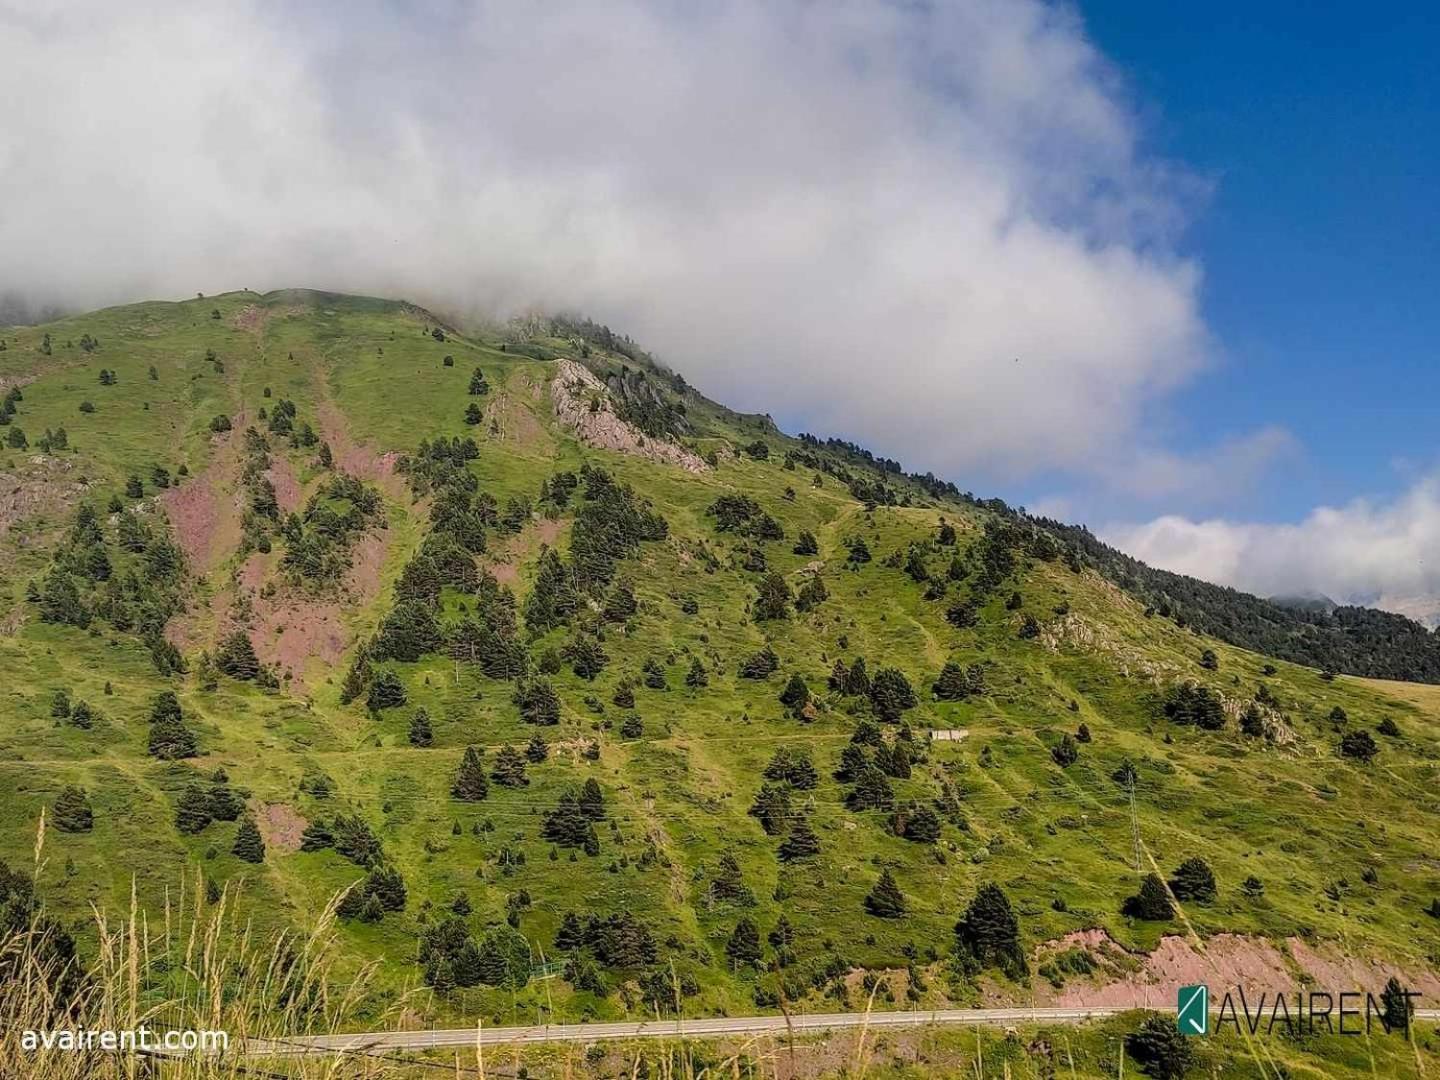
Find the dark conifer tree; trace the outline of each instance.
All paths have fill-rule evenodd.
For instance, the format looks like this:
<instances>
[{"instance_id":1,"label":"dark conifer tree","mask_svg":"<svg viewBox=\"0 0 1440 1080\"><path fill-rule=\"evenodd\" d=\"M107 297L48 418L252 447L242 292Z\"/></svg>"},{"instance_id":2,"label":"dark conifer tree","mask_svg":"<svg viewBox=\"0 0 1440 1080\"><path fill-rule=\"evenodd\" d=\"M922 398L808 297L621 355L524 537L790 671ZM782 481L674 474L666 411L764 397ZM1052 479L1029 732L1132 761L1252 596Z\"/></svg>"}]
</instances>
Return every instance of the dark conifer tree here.
<instances>
[{"instance_id":1,"label":"dark conifer tree","mask_svg":"<svg viewBox=\"0 0 1440 1080\"><path fill-rule=\"evenodd\" d=\"M241 820L232 849L232 854L244 861L257 864L263 862L265 854L265 846L256 821L247 813Z\"/></svg>"},{"instance_id":2,"label":"dark conifer tree","mask_svg":"<svg viewBox=\"0 0 1440 1080\"><path fill-rule=\"evenodd\" d=\"M451 797L461 801L474 802L485 799L488 794L489 786L479 753L474 746L469 746L464 753L451 788Z\"/></svg>"},{"instance_id":3,"label":"dark conifer tree","mask_svg":"<svg viewBox=\"0 0 1440 1080\"><path fill-rule=\"evenodd\" d=\"M72 785L64 787L57 796L52 807L52 819L56 828L63 832L72 833L90 832L93 826L93 811L84 788Z\"/></svg>"},{"instance_id":4,"label":"dark conifer tree","mask_svg":"<svg viewBox=\"0 0 1440 1080\"><path fill-rule=\"evenodd\" d=\"M1143 879L1138 893L1126 900L1123 909L1124 913L1133 917L1150 921L1168 921L1174 917L1174 908L1164 883L1157 874L1151 873Z\"/></svg>"},{"instance_id":5,"label":"dark conifer tree","mask_svg":"<svg viewBox=\"0 0 1440 1080\"><path fill-rule=\"evenodd\" d=\"M980 887L955 928L957 956L966 970L973 974L987 967L997 967L1011 978L1020 979L1026 974L1028 966L1020 939L1018 920L1006 895L998 885L987 883Z\"/></svg>"},{"instance_id":6,"label":"dark conifer tree","mask_svg":"<svg viewBox=\"0 0 1440 1080\"><path fill-rule=\"evenodd\" d=\"M1171 891L1178 900L1206 903L1214 901L1217 895L1216 879L1212 870L1204 860L1197 856L1186 860L1177 867L1169 883Z\"/></svg>"},{"instance_id":7,"label":"dark conifer tree","mask_svg":"<svg viewBox=\"0 0 1440 1080\"><path fill-rule=\"evenodd\" d=\"M885 773L874 765L870 765L859 772L855 780L855 785L847 797L847 805L851 810L862 811L875 809L888 810L892 808L894 802L893 793Z\"/></svg>"},{"instance_id":8,"label":"dark conifer tree","mask_svg":"<svg viewBox=\"0 0 1440 1080\"><path fill-rule=\"evenodd\" d=\"M505 744L497 754L491 776L494 781L502 786L516 788L528 785L529 781L526 775L526 761L524 756L510 744Z\"/></svg>"},{"instance_id":9,"label":"dark conifer tree","mask_svg":"<svg viewBox=\"0 0 1440 1080\"><path fill-rule=\"evenodd\" d=\"M416 747L425 748L433 745L433 732L431 723L428 713L424 708L419 708L413 716L410 722L408 736L410 744Z\"/></svg>"},{"instance_id":10,"label":"dark conifer tree","mask_svg":"<svg viewBox=\"0 0 1440 1080\"><path fill-rule=\"evenodd\" d=\"M605 804L602 790L598 782L593 778L588 778L582 786L579 797L579 804L582 811L589 820L598 822L605 820L606 816Z\"/></svg>"},{"instance_id":11,"label":"dark conifer tree","mask_svg":"<svg viewBox=\"0 0 1440 1080\"><path fill-rule=\"evenodd\" d=\"M906 902L890 870L885 868L876 884L865 900L866 910L872 915L880 918L893 919L902 918L906 913Z\"/></svg>"},{"instance_id":12,"label":"dark conifer tree","mask_svg":"<svg viewBox=\"0 0 1440 1080\"><path fill-rule=\"evenodd\" d=\"M787 619L793 595L784 577L777 572L771 572L763 578L752 611L754 621L759 622Z\"/></svg>"},{"instance_id":13,"label":"dark conifer tree","mask_svg":"<svg viewBox=\"0 0 1440 1080\"><path fill-rule=\"evenodd\" d=\"M806 816L799 815L794 818L789 831L778 850L779 859L786 863L803 860L817 855L821 848L819 839Z\"/></svg>"},{"instance_id":14,"label":"dark conifer tree","mask_svg":"<svg viewBox=\"0 0 1440 1080\"><path fill-rule=\"evenodd\" d=\"M1075 740L1069 733L1065 733L1060 740L1051 750L1051 755L1054 761L1062 767L1067 767L1077 761L1079 756L1078 747Z\"/></svg>"},{"instance_id":15,"label":"dark conifer tree","mask_svg":"<svg viewBox=\"0 0 1440 1080\"><path fill-rule=\"evenodd\" d=\"M367 697L367 707L372 711L401 706L407 702L407 695L403 684L396 673L388 669L382 669L375 676L371 683Z\"/></svg>"},{"instance_id":16,"label":"dark conifer tree","mask_svg":"<svg viewBox=\"0 0 1440 1080\"><path fill-rule=\"evenodd\" d=\"M801 710L810 702L810 691L803 677L797 672L792 675L779 697L779 702L792 711L797 712Z\"/></svg>"},{"instance_id":17,"label":"dark conifer tree","mask_svg":"<svg viewBox=\"0 0 1440 1080\"><path fill-rule=\"evenodd\" d=\"M758 964L762 955L762 949L759 931L755 923L748 917L742 917L738 922L728 940L726 947L726 955L733 967L752 966Z\"/></svg>"},{"instance_id":18,"label":"dark conifer tree","mask_svg":"<svg viewBox=\"0 0 1440 1080\"><path fill-rule=\"evenodd\" d=\"M788 827L791 815L789 791L784 786L768 784L762 785L756 796L748 813L759 821L767 835L782 835Z\"/></svg>"},{"instance_id":19,"label":"dark conifer tree","mask_svg":"<svg viewBox=\"0 0 1440 1080\"><path fill-rule=\"evenodd\" d=\"M259 662L247 633L241 629L237 629L222 642L216 652L215 661L220 671L226 675L242 681L254 680L259 672L260 668Z\"/></svg>"},{"instance_id":20,"label":"dark conifer tree","mask_svg":"<svg viewBox=\"0 0 1440 1080\"><path fill-rule=\"evenodd\" d=\"M913 689L905 675L896 668L884 668L877 672L870 686L870 696L872 707L880 719L889 722L898 721L903 712L915 707L917 702ZM856 669L852 667L852 677Z\"/></svg>"}]
</instances>

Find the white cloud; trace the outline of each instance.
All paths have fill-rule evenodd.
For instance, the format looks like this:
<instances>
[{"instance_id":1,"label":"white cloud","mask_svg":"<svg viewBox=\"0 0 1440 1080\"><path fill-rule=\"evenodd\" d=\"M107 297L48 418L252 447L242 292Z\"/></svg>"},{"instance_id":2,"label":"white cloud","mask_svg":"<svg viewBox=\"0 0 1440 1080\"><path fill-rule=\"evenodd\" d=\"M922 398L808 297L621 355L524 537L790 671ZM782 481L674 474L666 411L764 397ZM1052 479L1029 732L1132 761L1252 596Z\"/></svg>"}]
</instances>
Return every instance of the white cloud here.
<instances>
[{"instance_id":1,"label":"white cloud","mask_svg":"<svg viewBox=\"0 0 1440 1080\"><path fill-rule=\"evenodd\" d=\"M1322 593L1342 602L1363 602L1434 622L1440 608L1440 506L1440 475L1431 475L1392 500L1355 500L1341 507L1318 507L1297 524L1243 523L1218 519L1199 521L1171 515L1138 525L1115 525L1100 531L1105 540L1150 564L1264 595Z\"/></svg>"},{"instance_id":2,"label":"white cloud","mask_svg":"<svg viewBox=\"0 0 1440 1080\"><path fill-rule=\"evenodd\" d=\"M1149 405L1194 375L1212 350L1196 306L1200 271L1173 247L1197 185L1139 152L1137 123L1114 74L1067 10L1032 0L960 0L943 4L731 2L703 6L624 0L608 3L281 6L252 0L220 5L0 2L0 99L8 104L0 135L0 285L85 304L240 287L303 285L405 295L453 309L580 308L634 334L717 397L868 442L914 466L995 482L1043 469L1109 477L1133 449ZM1157 449L1146 492L1183 487L1192 467Z\"/></svg>"}]
</instances>

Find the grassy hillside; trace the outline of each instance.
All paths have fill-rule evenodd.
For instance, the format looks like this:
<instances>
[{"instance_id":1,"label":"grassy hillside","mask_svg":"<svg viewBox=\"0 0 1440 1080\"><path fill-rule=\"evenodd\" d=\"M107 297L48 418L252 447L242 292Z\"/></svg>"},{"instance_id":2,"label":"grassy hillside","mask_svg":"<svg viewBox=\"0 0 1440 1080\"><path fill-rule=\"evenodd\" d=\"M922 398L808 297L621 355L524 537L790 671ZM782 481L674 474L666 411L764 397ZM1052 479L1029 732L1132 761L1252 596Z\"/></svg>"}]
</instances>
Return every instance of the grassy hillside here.
<instances>
[{"instance_id":1,"label":"grassy hillside","mask_svg":"<svg viewBox=\"0 0 1440 1080\"><path fill-rule=\"evenodd\" d=\"M409 1003L431 1017L612 1017L660 1008L705 1013L881 1002L1037 1001L1134 977L1163 936L1255 935L1294 973L1312 956L1352 958L1367 986L1385 963L1419 986L1437 964L1437 705L1412 688L1335 676L1239 650L1160 617L1076 560L1044 530L708 402L628 346L578 322L472 337L407 304L290 291L143 304L1 333L0 378L22 392L1 432L0 661L8 722L0 733L0 857L27 865L42 808L51 818L41 892L84 939L88 906L139 903L158 914L188 870L236 888L258 927L298 924L368 870L330 847L299 850L306 827L358 816L384 849L373 867L404 880L404 906L359 903L338 931L344 966L380 961L368 1011L378 1017L427 977L444 991ZM984 884L998 885L1016 914L1027 974L991 955L957 963L955 924ZM1121 913L1145 874L1199 857L1214 871L1219 895L1156 922ZM490 976L515 942L553 976L520 986L451 986L477 953ZM183 833L176 820L192 784L208 799L219 768L245 812ZM156 695L173 691L197 754L165 760L151 754ZM1208 688L1218 729L1166 717L1177 687ZM89 831L55 831L55 801L69 785L83 787L94 816ZM505 746L522 752L538 735L546 754L512 787L493 777ZM467 746L479 750L489 792L472 802L451 794ZM849 695L829 685L836 664L862 659L880 691ZM784 862L779 850L802 820L819 840L819 854ZM868 899L885 873L898 886L905 912L873 914ZM247 818L265 839L258 864L231 852ZM579 944L558 935L569 912L606 919ZM570 799L587 780L599 785L604 817L587 817ZM858 732L872 772L835 779ZM545 716L548 686L558 707L553 725L525 722L517 689ZM1195 948L1196 977L1224 978L1213 951ZM434 933L453 912L476 950ZM1379 749L1368 762L1339 750L1365 732ZM748 679L741 668L768 647L776 670ZM769 833L751 810L769 784ZM445 965L416 963L425 935ZM184 572L164 571L169 543L183 553ZM950 663L953 701L931 690ZM83 505L94 510L94 530L74 526ZM393 675L405 703L383 702Z\"/></svg>"}]
</instances>

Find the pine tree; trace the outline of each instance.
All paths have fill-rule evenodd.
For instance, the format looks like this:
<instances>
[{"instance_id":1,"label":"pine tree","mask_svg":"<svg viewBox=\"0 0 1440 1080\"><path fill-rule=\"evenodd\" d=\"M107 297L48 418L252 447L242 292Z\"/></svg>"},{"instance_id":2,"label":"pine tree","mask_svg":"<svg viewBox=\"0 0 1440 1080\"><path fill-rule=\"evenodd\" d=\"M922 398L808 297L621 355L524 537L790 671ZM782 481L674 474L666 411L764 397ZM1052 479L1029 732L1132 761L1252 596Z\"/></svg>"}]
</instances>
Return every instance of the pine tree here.
<instances>
[{"instance_id":1,"label":"pine tree","mask_svg":"<svg viewBox=\"0 0 1440 1080\"><path fill-rule=\"evenodd\" d=\"M381 669L375 676L371 683L367 697L367 706L373 713L383 709L402 706L407 702L407 695L403 684L395 672L388 669Z\"/></svg>"},{"instance_id":2,"label":"pine tree","mask_svg":"<svg viewBox=\"0 0 1440 1080\"><path fill-rule=\"evenodd\" d=\"M524 756L510 744L505 744L497 754L491 776L494 781L502 786L516 788L529 785L529 781L525 774L526 768L526 761Z\"/></svg>"},{"instance_id":3,"label":"pine tree","mask_svg":"<svg viewBox=\"0 0 1440 1080\"><path fill-rule=\"evenodd\" d=\"M1019 979L1025 975L1028 967L1019 936L1018 920L1006 895L998 885L987 883L980 887L955 928L957 955L966 969L972 974L991 966L997 967L1012 978Z\"/></svg>"},{"instance_id":4,"label":"pine tree","mask_svg":"<svg viewBox=\"0 0 1440 1080\"><path fill-rule=\"evenodd\" d=\"M551 683L539 676L525 679L518 683L512 697L513 703L519 708L522 721L539 726L554 726L560 722L560 700Z\"/></svg>"},{"instance_id":5,"label":"pine tree","mask_svg":"<svg viewBox=\"0 0 1440 1080\"><path fill-rule=\"evenodd\" d=\"M571 664L573 672L580 678L593 681L603 670L610 659L597 638L588 634L579 634L572 638L565 647L564 654Z\"/></svg>"},{"instance_id":6,"label":"pine tree","mask_svg":"<svg viewBox=\"0 0 1440 1080\"><path fill-rule=\"evenodd\" d=\"M1384 987L1381 997L1381 1020L1386 1032L1398 1031L1408 1032L1414 1011L1411 999L1396 977L1391 976Z\"/></svg>"},{"instance_id":7,"label":"pine tree","mask_svg":"<svg viewBox=\"0 0 1440 1080\"><path fill-rule=\"evenodd\" d=\"M1153 1015L1146 1018L1138 1029L1125 1037L1125 1047L1128 1053L1140 1063L1143 1070L1154 1080L1181 1080L1191 1069L1194 1057L1193 1043L1179 1031L1173 1018Z\"/></svg>"},{"instance_id":8,"label":"pine tree","mask_svg":"<svg viewBox=\"0 0 1440 1080\"><path fill-rule=\"evenodd\" d=\"M804 556L813 556L819 553L818 542L813 532L802 529L793 548L793 554Z\"/></svg>"},{"instance_id":9,"label":"pine tree","mask_svg":"<svg viewBox=\"0 0 1440 1080\"><path fill-rule=\"evenodd\" d=\"M1078 759L1079 755L1078 747L1075 740L1069 733L1065 733L1057 744L1051 749L1051 755L1054 761L1063 768L1075 763Z\"/></svg>"},{"instance_id":10,"label":"pine tree","mask_svg":"<svg viewBox=\"0 0 1440 1080\"><path fill-rule=\"evenodd\" d=\"M1164 883L1157 874L1150 873L1143 879L1138 893L1125 901L1124 913L1133 917L1149 921L1168 921L1174 917L1174 908Z\"/></svg>"},{"instance_id":11,"label":"pine tree","mask_svg":"<svg viewBox=\"0 0 1440 1080\"><path fill-rule=\"evenodd\" d=\"M409 741L412 746L423 748L433 746L433 731L428 713L423 707L416 711L410 722L408 735Z\"/></svg>"},{"instance_id":12,"label":"pine tree","mask_svg":"<svg viewBox=\"0 0 1440 1080\"><path fill-rule=\"evenodd\" d=\"M213 819L210 799L198 784L191 783L183 789L176 803L175 822L177 830L183 834L194 834L203 831Z\"/></svg>"},{"instance_id":13,"label":"pine tree","mask_svg":"<svg viewBox=\"0 0 1440 1080\"><path fill-rule=\"evenodd\" d=\"M876 714L882 721L897 722L904 712L916 706L917 700L912 687L905 675L896 668L884 668L877 672L870 686L870 700Z\"/></svg>"},{"instance_id":14,"label":"pine tree","mask_svg":"<svg viewBox=\"0 0 1440 1080\"><path fill-rule=\"evenodd\" d=\"M903 917L906 913L906 902L890 870L885 868L876 884L865 900L866 910L872 915L880 918L895 919Z\"/></svg>"},{"instance_id":15,"label":"pine tree","mask_svg":"<svg viewBox=\"0 0 1440 1080\"><path fill-rule=\"evenodd\" d=\"M791 676L786 686L779 696L779 701L793 712L800 712L810 701L810 691L803 677L797 672Z\"/></svg>"},{"instance_id":16,"label":"pine tree","mask_svg":"<svg viewBox=\"0 0 1440 1080\"><path fill-rule=\"evenodd\" d=\"M1214 901L1217 895L1216 880L1213 872L1209 866L1202 858L1193 857L1178 865L1169 883L1171 891L1178 900L1206 903Z\"/></svg>"},{"instance_id":17,"label":"pine tree","mask_svg":"<svg viewBox=\"0 0 1440 1080\"><path fill-rule=\"evenodd\" d=\"M606 814L603 793L598 782L593 778L588 778L582 786L579 798L579 805L586 817L592 821L605 821Z\"/></svg>"},{"instance_id":18,"label":"pine tree","mask_svg":"<svg viewBox=\"0 0 1440 1080\"><path fill-rule=\"evenodd\" d=\"M698 689L708 686L709 679L705 668L698 656L693 658L685 680L686 686L691 689Z\"/></svg>"},{"instance_id":19,"label":"pine tree","mask_svg":"<svg viewBox=\"0 0 1440 1080\"><path fill-rule=\"evenodd\" d=\"M525 750L526 759L533 764L543 763L548 757L548 745L537 730L531 735Z\"/></svg>"},{"instance_id":20,"label":"pine tree","mask_svg":"<svg viewBox=\"0 0 1440 1080\"><path fill-rule=\"evenodd\" d=\"M929 806L912 803L907 807L897 810L892 820L893 831L898 835L913 842L922 843L937 843L941 832L941 821L939 815Z\"/></svg>"},{"instance_id":21,"label":"pine tree","mask_svg":"<svg viewBox=\"0 0 1440 1080\"><path fill-rule=\"evenodd\" d=\"M756 680L764 679L778 669L779 658L768 644L761 650L747 658L742 664L739 670L740 678Z\"/></svg>"},{"instance_id":22,"label":"pine tree","mask_svg":"<svg viewBox=\"0 0 1440 1080\"><path fill-rule=\"evenodd\" d=\"M759 821L767 835L779 835L784 832L790 819L790 798L787 788L777 785L763 784L757 793L748 813Z\"/></svg>"},{"instance_id":23,"label":"pine tree","mask_svg":"<svg viewBox=\"0 0 1440 1080\"><path fill-rule=\"evenodd\" d=\"M807 613L813 610L830 597L822 578L817 572L807 576L805 581L796 597L795 604L796 610L802 613Z\"/></svg>"},{"instance_id":24,"label":"pine tree","mask_svg":"<svg viewBox=\"0 0 1440 1080\"><path fill-rule=\"evenodd\" d=\"M265 846L255 820L247 813L242 819L232 849L232 854L244 861L257 864L263 862L265 854Z\"/></svg>"},{"instance_id":25,"label":"pine tree","mask_svg":"<svg viewBox=\"0 0 1440 1080\"><path fill-rule=\"evenodd\" d=\"M870 765L858 773L854 787L847 797L847 806L854 811L861 811L873 809L890 810L893 806L894 800L892 791L886 775L875 765Z\"/></svg>"},{"instance_id":26,"label":"pine tree","mask_svg":"<svg viewBox=\"0 0 1440 1080\"><path fill-rule=\"evenodd\" d=\"M818 784L818 774L808 752L804 749L787 746L782 746L775 751L763 774L766 779L782 781L797 789L808 790L815 788Z\"/></svg>"},{"instance_id":27,"label":"pine tree","mask_svg":"<svg viewBox=\"0 0 1440 1080\"><path fill-rule=\"evenodd\" d=\"M568 911L564 916L555 936L554 945L556 950L566 952L581 948L585 944L586 936L584 929L578 917L573 911Z\"/></svg>"},{"instance_id":28,"label":"pine tree","mask_svg":"<svg viewBox=\"0 0 1440 1080\"><path fill-rule=\"evenodd\" d=\"M755 622L787 619L789 615L789 608L793 595L784 577L777 572L769 572L762 581L752 609L752 614Z\"/></svg>"},{"instance_id":29,"label":"pine tree","mask_svg":"<svg viewBox=\"0 0 1440 1080\"><path fill-rule=\"evenodd\" d=\"M223 674L242 681L255 680L261 666L246 632L242 629L237 629L224 640L217 650L215 660L217 666Z\"/></svg>"},{"instance_id":30,"label":"pine tree","mask_svg":"<svg viewBox=\"0 0 1440 1080\"><path fill-rule=\"evenodd\" d=\"M472 426L480 424L484 418L480 407L474 402L470 403L465 411L464 418L465 423Z\"/></svg>"},{"instance_id":31,"label":"pine tree","mask_svg":"<svg viewBox=\"0 0 1440 1080\"><path fill-rule=\"evenodd\" d=\"M1339 749L1343 756L1351 758L1368 763L1378 752L1379 748L1374 739L1368 731L1358 730L1348 732L1342 736Z\"/></svg>"},{"instance_id":32,"label":"pine tree","mask_svg":"<svg viewBox=\"0 0 1440 1080\"><path fill-rule=\"evenodd\" d=\"M168 719L151 725L148 742L148 752L159 760L176 760L196 756L198 752L198 742L193 731L180 721Z\"/></svg>"},{"instance_id":33,"label":"pine tree","mask_svg":"<svg viewBox=\"0 0 1440 1080\"><path fill-rule=\"evenodd\" d=\"M474 802L485 799L488 794L489 786L479 754L475 747L469 746L464 753L451 789L451 797L461 801Z\"/></svg>"},{"instance_id":34,"label":"pine tree","mask_svg":"<svg viewBox=\"0 0 1440 1080\"><path fill-rule=\"evenodd\" d=\"M969 687L964 668L957 662L951 661L946 663L932 686L932 692L937 699L945 701L953 701L964 700L969 694Z\"/></svg>"},{"instance_id":35,"label":"pine tree","mask_svg":"<svg viewBox=\"0 0 1440 1080\"><path fill-rule=\"evenodd\" d=\"M87 794L83 788L74 785L63 788L56 798L52 807L52 819L56 828L63 832L71 833L90 832L93 826L93 813Z\"/></svg>"},{"instance_id":36,"label":"pine tree","mask_svg":"<svg viewBox=\"0 0 1440 1080\"><path fill-rule=\"evenodd\" d=\"M788 863L813 857L819 853L821 846L817 835L806 816L796 816L787 835L780 845L778 851L779 860Z\"/></svg>"},{"instance_id":37,"label":"pine tree","mask_svg":"<svg viewBox=\"0 0 1440 1080\"><path fill-rule=\"evenodd\" d=\"M727 942L726 955L734 967L757 965L762 955L762 949L759 930L755 923L748 917L742 917L737 923Z\"/></svg>"}]
</instances>

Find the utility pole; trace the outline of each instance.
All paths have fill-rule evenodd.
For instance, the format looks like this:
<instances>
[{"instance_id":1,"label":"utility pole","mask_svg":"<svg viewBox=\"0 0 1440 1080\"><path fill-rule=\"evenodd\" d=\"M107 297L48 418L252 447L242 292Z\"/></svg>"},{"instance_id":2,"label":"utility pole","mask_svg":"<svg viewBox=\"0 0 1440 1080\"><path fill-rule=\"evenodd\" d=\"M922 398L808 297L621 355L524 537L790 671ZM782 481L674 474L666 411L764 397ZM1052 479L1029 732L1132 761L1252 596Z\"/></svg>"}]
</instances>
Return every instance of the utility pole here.
<instances>
[{"instance_id":1,"label":"utility pole","mask_svg":"<svg viewBox=\"0 0 1440 1080\"><path fill-rule=\"evenodd\" d=\"M1132 775L1128 780L1127 785L1132 833L1132 838L1134 869L1139 872L1141 865L1142 850L1135 799L1135 782Z\"/></svg>"}]
</instances>

